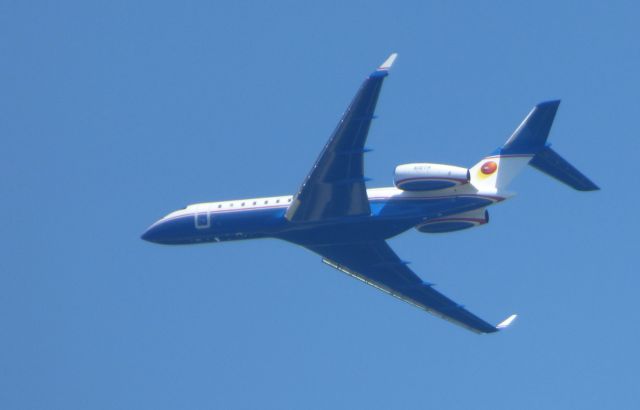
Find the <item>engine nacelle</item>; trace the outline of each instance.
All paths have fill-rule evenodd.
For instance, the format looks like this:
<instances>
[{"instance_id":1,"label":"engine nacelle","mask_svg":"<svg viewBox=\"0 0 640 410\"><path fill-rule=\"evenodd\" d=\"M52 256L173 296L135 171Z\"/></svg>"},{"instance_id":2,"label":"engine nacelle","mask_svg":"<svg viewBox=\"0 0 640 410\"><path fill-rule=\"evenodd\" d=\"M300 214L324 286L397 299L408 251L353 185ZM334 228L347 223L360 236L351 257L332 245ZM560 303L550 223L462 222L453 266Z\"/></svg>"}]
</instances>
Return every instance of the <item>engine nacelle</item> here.
<instances>
[{"instance_id":1,"label":"engine nacelle","mask_svg":"<svg viewBox=\"0 0 640 410\"><path fill-rule=\"evenodd\" d=\"M394 183L397 188L407 191L426 191L442 189L468 183L470 179L470 174L468 169L451 165L424 163L413 163L411 164L403 164L396 167L394 175Z\"/></svg>"},{"instance_id":2,"label":"engine nacelle","mask_svg":"<svg viewBox=\"0 0 640 410\"><path fill-rule=\"evenodd\" d=\"M457 231L475 227L489 223L489 215L487 209L479 209L472 211L466 212L429 220L420 225L416 226L417 230L424 233L441 233Z\"/></svg>"}]
</instances>

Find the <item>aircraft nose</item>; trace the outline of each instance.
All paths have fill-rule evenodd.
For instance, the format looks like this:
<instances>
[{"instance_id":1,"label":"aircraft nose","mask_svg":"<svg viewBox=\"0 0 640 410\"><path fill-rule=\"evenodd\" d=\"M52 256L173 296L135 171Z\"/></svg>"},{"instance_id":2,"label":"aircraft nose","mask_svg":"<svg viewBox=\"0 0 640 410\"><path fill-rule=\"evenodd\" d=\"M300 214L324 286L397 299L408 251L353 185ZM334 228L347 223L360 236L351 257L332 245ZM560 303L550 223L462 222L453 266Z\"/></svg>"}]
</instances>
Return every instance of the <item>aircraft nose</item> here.
<instances>
[{"instance_id":1,"label":"aircraft nose","mask_svg":"<svg viewBox=\"0 0 640 410\"><path fill-rule=\"evenodd\" d=\"M156 223L152 225L141 235L141 239L145 240L146 241L155 243L159 243L159 223Z\"/></svg>"},{"instance_id":2,"label":"aircraft nose","mask_svg":"<svg viewBox=\"0 0 640 410\"><path fill-rule=\"evenodd\" d=\"M193 218L188 216L181 218L173 218L165 217L157 221L153 224L141 235L141 239L150 242L161 244L173 245L175 244L190 243L189 239L193 232Z\"/></svg>"}]
</instances>

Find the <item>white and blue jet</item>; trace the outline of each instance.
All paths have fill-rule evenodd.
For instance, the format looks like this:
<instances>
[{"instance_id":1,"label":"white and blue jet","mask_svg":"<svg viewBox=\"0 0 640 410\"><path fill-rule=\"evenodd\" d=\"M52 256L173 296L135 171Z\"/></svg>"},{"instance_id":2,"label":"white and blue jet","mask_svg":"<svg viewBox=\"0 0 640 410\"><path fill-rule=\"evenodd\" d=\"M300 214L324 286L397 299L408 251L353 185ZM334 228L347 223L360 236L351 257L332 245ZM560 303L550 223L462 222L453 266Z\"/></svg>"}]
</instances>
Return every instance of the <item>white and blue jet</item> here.
<instances>
[{"instance_id":1,"label":"white and blue jet","mask_svg":"<svg viewBox=\"0 0 640 410\"><path fill-rule=\"evenodd\" d=\"M395 169L394 187L367 189L364 167L365 144L382 84L397 55L393 53L379 68L367 77L295 195L246 199L194 204L173 212L151 225L142 236L144 240L164 244L191 244L259 238L277 238L302 246L320 255L326 264L380 290L422 309L478 333L492 333L508 326L517 316L512 315L498 325L488 323L436 290L412 271L387 244L386 240L412 228L425 233L451 232L486 224L489 220L487 208L514 195L505 190L511 181L528 164L578 190L585 191L598 190L597 186L547 145L547 138L560 101L549 101L536 105L517 128L503 146L470 168L430 163L402 164Z\"/></svg>"}]
</instances>

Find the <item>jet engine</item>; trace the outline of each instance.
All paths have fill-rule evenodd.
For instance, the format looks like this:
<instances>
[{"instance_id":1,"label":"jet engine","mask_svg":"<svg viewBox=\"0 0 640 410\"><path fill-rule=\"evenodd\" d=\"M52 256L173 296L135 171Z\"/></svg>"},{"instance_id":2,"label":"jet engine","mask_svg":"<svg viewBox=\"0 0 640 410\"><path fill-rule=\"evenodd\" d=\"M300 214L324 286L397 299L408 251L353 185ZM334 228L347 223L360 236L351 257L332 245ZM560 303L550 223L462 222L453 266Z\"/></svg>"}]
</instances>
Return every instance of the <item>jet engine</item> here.
<instances>
[{"instance_id":1,"label":"jet engine","mask_svg":"<svg viewBox=\"0 0 640 410\"><path fill-rule=\"evenodd\" d=\"M466 229L483 225L489 222L489 215L487 210L483 208L477 210L431 219L426 221L416 227L417 230L424 233L440 233L451 232Z\"/></svg>"},{"instance_id":2,"label":"jet engine","mask_svg":"<svg viewBox=\"0 0 640 410\"><path fill-rule=\"evenodd\" d=\"M442 189L468 183L470 179L470 174L468 169L451 165L424 163L413 163L411 164L403 164L396 167L394 175L394 183L397 188L406 191L426 191Z\"/></svg>"}]
</instances>

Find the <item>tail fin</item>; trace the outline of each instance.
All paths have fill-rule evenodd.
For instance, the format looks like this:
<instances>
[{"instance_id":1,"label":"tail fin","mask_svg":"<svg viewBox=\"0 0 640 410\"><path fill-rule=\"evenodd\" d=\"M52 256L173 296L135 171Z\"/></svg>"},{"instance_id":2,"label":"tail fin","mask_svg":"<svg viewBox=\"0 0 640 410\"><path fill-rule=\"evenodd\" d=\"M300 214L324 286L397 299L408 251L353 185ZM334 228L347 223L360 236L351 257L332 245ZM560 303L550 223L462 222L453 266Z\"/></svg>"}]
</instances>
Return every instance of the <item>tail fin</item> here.
<instances>
[{"instance_id":1,"label":"tail fin","mask_svg":"<svg viewBox=\"0 0 640 410\"><path fill-rule=\"evenodd\" d=\"M599 189L596 185L551 149L546 142L560 102L559 100L553 100L536 105L513 133L504 145L472 167L470 171L471 183L477 188L483 191L498 192L505 189L512 180L529 164L555 178L579 190L590 190Z\"/></svg>"}]
</instances>

